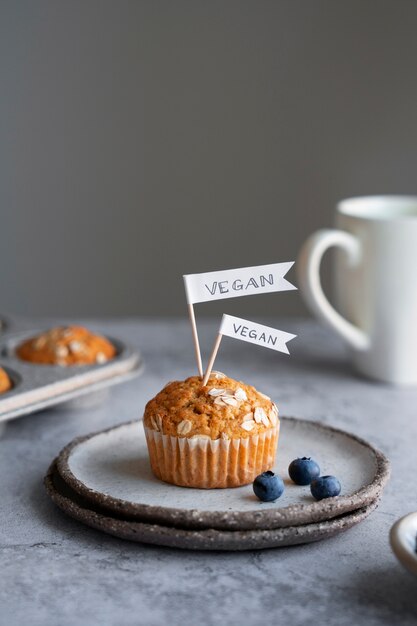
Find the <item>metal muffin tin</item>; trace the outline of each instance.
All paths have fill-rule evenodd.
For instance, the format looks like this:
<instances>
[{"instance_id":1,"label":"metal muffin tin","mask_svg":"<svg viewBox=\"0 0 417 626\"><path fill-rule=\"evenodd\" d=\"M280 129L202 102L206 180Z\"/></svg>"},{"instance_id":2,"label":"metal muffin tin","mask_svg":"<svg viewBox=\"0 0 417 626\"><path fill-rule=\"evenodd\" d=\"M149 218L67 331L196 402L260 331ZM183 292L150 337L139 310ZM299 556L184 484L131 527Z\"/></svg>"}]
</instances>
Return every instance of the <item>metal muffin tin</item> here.
<instances>
[{"instance_id":1,"label":"metal muffin tin","mask_svg":"<svg viewBox=\"0 0 417 626\"><path fill-rule=\"evenodd\" d=\"M4 333L0 340L0 366L6 370L12 380L13 386L11 390L0 395L0 422L2 422L55 405L65 403L76 408L82 406L81 397L98 391L98 397L102 396L103 391L112 385L120 383L138 376L143 371L143 362L139 352L121 341L111 337L107 337L115 347L117 352L116 357L104 363L84 366L64 366L29 363L18 358L15 349L26 339L41 333L46 329L21 332L17 334Z\"/></svg>"}]
</instances>

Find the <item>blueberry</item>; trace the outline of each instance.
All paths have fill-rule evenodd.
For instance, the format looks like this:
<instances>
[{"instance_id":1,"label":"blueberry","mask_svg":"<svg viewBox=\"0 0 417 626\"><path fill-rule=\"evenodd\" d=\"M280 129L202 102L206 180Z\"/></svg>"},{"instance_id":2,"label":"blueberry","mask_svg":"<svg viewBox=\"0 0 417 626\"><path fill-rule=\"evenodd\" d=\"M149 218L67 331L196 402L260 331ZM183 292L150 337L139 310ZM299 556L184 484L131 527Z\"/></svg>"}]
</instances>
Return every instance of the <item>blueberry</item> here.
<instances>
[{"instance_id":1,"label":"blueberry","mask_svg":"<svg viewBox=\"0 0 417 626\"><path fill-rule=\"evenodd\" d=\"M315 479L319 477L320 473L319 465L312 459L308 457L294 459L289 466L288 471L290 478L298 485L308 485Z\"/></svg>"},{"instance_id":2,"label":"blueberry","mask_svg":"<svg viewBox=\"0 0 417 626\"><path fill-rule=\"evenodd\" d=\"M266 471L256 477L253 484L253 490L256 496L261 500L266 502L278 499L284 491L284 484L282 479L272 471Z\"/></svg>"},{"instance_id":3,"label":"blueberry","mask_svg":"<svg viewBox=\"0 0 417 626\"><path fill-rule=\"evenodd\" d=\"M339 481L336 477L329 475L325 476L322 476L312 481L310 487L311 492L313 496L316 500L320 500L326 498L333 497L339 495L341 490L341 486Z\"/></svg>"}]
</instances>

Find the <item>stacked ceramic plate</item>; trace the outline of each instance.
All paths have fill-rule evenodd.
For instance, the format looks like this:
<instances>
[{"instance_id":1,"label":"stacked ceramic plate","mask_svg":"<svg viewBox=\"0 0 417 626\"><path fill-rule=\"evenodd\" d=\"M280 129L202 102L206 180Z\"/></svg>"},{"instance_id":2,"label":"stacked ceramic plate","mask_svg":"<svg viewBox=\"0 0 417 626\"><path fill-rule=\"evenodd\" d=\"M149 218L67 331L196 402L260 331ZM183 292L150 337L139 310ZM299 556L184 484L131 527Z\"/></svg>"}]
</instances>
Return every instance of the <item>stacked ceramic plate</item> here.
<instances>
[{"instance_id":1,"label":"stacked ceramic plate","mask_svg":"<svg viewBox=\"0 0 417 626\"><path fill-rule=\"evenodd\" d=\"M389 475L389 460L368 443L350 434L315 422L292 418L281 418L281 432L275 471L287 478L287 468L292 459L302 456L311 456L319 463L323 474L335 474L342 483L342 494L338 497L315 502L308 487L298 487L285 477L286 490L277 502L262 503L254 495L251 485L233 489L205 490L182 488L160 482L151 474L142 422L130 422L71 442L52 463L45 478L47 492L58 507L77 520L109 534L135 541L188 549L217 550L241 550L283 546L321 540L348 529L365 519L376 507Z\"/></svg>"}]
</instances>

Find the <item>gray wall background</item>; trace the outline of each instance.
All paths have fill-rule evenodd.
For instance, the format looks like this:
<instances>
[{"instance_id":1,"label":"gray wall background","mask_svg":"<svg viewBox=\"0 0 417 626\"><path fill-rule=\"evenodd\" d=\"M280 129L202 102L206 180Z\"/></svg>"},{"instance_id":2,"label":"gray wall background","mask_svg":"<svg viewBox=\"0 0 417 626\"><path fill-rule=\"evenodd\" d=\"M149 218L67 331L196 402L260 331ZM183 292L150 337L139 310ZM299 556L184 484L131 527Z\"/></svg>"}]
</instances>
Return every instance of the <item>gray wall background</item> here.
<instances>
[{"instance_id":1,"label":"gray wall background","mask_svg":"<svg viewBox=\"0 0 417 626\"><path fill-rule=\"evenodd\" d=\"M181 274L294 259L303 240L312 230L331 224L333 207L338 198L365 193L415 193L417 156L417 3L413 0L238 0L135 0L9 0L0 0L0 309L22 314L99 315L126 314L184 314L186 309ZM198 315L226 311L242 314L298 314L306 312L296 291L198 306Z\"/></svg>"}]
</instances>

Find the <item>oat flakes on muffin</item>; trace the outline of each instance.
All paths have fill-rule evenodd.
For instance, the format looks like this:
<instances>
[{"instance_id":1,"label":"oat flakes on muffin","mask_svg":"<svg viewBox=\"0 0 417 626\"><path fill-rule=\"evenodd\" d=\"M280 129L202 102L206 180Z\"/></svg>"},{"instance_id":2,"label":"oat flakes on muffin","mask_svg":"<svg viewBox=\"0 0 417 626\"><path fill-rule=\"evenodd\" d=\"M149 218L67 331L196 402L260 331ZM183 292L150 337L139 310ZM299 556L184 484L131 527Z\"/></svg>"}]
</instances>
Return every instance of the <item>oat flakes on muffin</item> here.
<instances>
[{"instance_id":1,"label":"oat flakes on muffin","mask_svg":"<svg viewBox=\"0 0 417 626\"><path fill-rule=\"evenodd\" d=\"M217 488L236 487L252 482L257 475L274 466L279 430L278 409L271 399L250 386L230 378L219 372L212 372L206 386L202 387L201 378L197 376L169 383L145 406L144 425L152 470L156 477L166 482L182 486L204 488Z\"/></svg>"},{"instance_id":2,"label":"oat flakes on muffin","mask_svg":"<svg viewBox=\"0 0 417 626\"><path fill-rule=\"evenodd\" d=\"M66 366L88 365L105 363L116 356L116 349L109 340L102 336L94 334L84 327L80 326L66 326L53 328L41 334L24 341L16 350L16 354L21 359L33 363Z\"/></svg>"},{"instance_id":3,"label":"oat flakes on muffin","mask_svg":"<svg viewBox=\"0 0 417 626\"><path fill-rule=\"evenodd\" d=\"M9 376L5 370L1 367L0 368L0 394L2 394L8 391L13 387L12 382Z\"/></svg>"}]
</instances>

